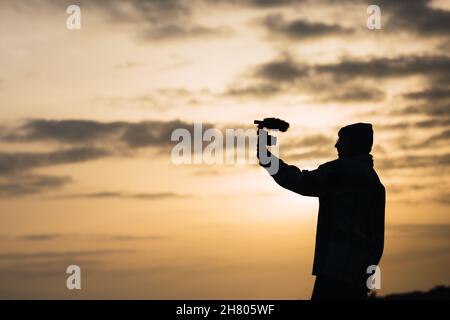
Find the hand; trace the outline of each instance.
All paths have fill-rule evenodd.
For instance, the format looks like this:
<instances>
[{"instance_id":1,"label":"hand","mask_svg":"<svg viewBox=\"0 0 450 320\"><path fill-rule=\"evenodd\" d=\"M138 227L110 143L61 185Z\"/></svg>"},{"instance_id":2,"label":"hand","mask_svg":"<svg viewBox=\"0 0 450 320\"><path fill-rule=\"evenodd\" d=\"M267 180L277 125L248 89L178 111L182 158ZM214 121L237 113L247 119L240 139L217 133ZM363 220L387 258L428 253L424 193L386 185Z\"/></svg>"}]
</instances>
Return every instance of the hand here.
<instances>
[{"instance_id":1,"label":"hand","mask_svg":"<svg viewBox=\"0 0 450 320\"><path fill-rule=\"evenodd\" d=\"M259 161L260 157L259 158L260 153L260 139L259 134L263 131L265 132L262 134L266 134L266 138L268 134L264 129L258 129L257 134L257 157ZM262 152L263 156L270 158L272 155L268 149L267 150L267 145L263 145L261 148L262 148ZM262 164L260 160L258 165L260 165L264 167L266 167L270 166L270 162L266 164Z\"/></svg>"},{"instance_id":2,"label":"hand","mask_svg":"<svg viewBox=\"0 0 450 320\"><path fill-rule=\"evenodd\" d=\"M259 154L260 140L260 135L259 137L260 132L264 130L265 129L257 129L257 157L259 161L259 155L260 153Z\"/></svg>"}]
</instances>

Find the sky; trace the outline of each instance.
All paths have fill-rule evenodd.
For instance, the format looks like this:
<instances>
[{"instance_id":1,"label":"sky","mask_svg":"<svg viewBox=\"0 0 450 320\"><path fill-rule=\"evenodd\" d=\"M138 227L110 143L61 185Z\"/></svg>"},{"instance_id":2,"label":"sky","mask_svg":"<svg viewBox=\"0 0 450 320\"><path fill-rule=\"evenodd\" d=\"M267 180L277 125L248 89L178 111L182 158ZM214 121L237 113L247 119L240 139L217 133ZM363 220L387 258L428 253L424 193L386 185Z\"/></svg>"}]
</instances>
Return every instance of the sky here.
<instances>
[{"instance_id":1,"label":"sky","mask_svg":"<svg viewBox=\"0 0 450 320\"><path fill-rule=\"evenodd\" d=\"M194 122L223 133L225 129L253 128L253 120L274 116L290 122L290 129L278 136L280 155L287 162L308 170L337 157L334 147L339 127L356 122L372 122L375 131L373 153L376 169L387 190L385 251L381 263L381 288L378 295L415 290L427 290L439 284L450 285L450 181L450 5L448 1L400 0L380 1L330 0L231 0L143 0L117 1L14 0L0 2L0 299L79 299L309 299L313 284L312 267L318 199L299 196L280 187L254 163L210 164L176 164L171 157L171 132L182 127L192 133ZM74 264L80 266L82 290L66 289L66 267ZM81 30L67 29L67 7L74 3L81 8ZM375 4L381 8L381 29L367 29L367 6Z\"/></svg>"}]
</instances>

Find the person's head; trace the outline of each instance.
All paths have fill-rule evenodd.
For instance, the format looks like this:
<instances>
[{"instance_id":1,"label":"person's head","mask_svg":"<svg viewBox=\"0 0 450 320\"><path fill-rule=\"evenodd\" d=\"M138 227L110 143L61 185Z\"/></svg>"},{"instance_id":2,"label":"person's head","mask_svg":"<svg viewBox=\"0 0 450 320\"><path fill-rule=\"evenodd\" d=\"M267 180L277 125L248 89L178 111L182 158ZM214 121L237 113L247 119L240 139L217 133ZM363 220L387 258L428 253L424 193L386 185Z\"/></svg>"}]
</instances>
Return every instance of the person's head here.
<instances>
[{"instance_id":1,"label":"person's head","mask_svg":"<svg viewBox=\"0 0 450 320\"><path fill-rule=\"evenodd\" d=\"M361 155L369 154L371 150L373 142L373 132L372 125L368 123L356 123L344 127L339 130L338 135L338 140L335 145L339 156L345 156L349 157Z\"/></svg>"}]
</instances>

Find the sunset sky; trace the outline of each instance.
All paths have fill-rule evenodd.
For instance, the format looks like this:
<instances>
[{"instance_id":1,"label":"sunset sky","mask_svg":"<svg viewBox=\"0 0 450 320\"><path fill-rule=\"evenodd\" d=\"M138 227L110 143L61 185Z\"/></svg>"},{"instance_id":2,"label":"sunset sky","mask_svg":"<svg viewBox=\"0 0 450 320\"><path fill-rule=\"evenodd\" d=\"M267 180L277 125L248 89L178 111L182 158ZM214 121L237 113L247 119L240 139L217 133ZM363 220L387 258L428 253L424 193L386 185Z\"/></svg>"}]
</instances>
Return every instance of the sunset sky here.
<instances>
[{"instance_id":1,"label":"sunset sky","mask_svg":"<svg viewBox=\"0 0 450 320\"><path fill-rule=\"evenodd\" d=\"M270 0L127 0L14 0L0 1L0 298L249 299L309 299L313 284L312 267L318 200L284 190L254 164L174 164L171 159L171 132L178 128L193 129L193 123L202 123L205 128L251 128L255 119L276 116L292 124L288 132L279 135L280 152L284 161L308 170L337 157L334 147L339 127L356 122L371 122L374 126L374 166L387 190L385 251L381 264L381 295L412 290L427 290L438 284L450 285L450 1ZM82 290L69 291L66 287L66 267L72 264L81 266ZM372 4L380 5L382 30L368 30L366 7ZM68 30L66 8L73 3L81 7L81 30Z\"/></svg>"}]
</instances>

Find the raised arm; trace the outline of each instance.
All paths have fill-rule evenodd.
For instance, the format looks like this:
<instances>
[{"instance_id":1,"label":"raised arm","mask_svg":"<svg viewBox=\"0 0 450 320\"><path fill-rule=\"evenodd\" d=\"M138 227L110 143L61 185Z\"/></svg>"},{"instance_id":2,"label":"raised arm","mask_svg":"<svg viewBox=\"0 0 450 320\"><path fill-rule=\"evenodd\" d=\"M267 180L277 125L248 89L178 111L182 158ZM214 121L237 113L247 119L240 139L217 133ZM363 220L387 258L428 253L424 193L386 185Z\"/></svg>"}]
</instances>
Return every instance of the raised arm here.
<instances>
[{"instance_id":1,"label":"raised arm","mask_svg":"<svg viewBox=\"0 0 450 320\"><path fill-rule=\"evenodd\" d=\"M329 188L328 175L329 177L328 171L324 166L320 166L318 169L310 171L306 170L301 170L295 166L287 164L282 160L273 155L268 151L266 146L263 146L262 152L267 152L267 156L273 161L278 161L279 163L278 170L274 173L268 170L270 166L270 163L265 165L260 162L261 166L265 167L277 183L284 188L305 196L309 196L318 197L326 194L326 193ZM258 144L258 158L259 156L259 151L260 147Z\"/></svg>"},{"instance_id":2,"label":"raised arm","mask_svg":"<svg viewBox=\"0 0 450 320\"><path fill-rule=\"evenodd\" d=\"M283 160L279 159L279 171L272 176L277 183L284 188L305 196L309 196L318 197L324 195L327 191L328 187L326 171L319 167L318 169L310 171L306 170L301 170L295 166L286 164Z\"/></svg>"}]
</instances>

